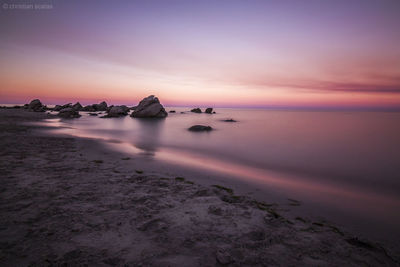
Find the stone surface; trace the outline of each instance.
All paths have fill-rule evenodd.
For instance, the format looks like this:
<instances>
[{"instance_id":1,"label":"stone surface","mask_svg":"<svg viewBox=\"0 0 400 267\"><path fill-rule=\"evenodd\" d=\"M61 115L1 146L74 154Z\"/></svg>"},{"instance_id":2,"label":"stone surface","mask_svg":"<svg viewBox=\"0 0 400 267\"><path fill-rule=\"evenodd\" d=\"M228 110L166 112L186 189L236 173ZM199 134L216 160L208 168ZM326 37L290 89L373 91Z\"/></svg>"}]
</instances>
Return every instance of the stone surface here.
<instances>
[{"instance_id":1,"label":"stone surface","mask_svg":"<svg viewBox=\"0 0 400 267\"><path fill-rule=\"evenodd\" d=\"M81 117L81 116L78 111L77 111L72 108L65 108L61 110L60 110L58 114L59 117L66 118L77 118Z\"/></svg>"},{"instance_id":2,"label":"stone surface","mask_svg":"<svg viewBox=\"0 0 400 267\"><path fill-rule=\"evenodd\" d=\"M106 102L104 101L99 104L96 104L88 105L82 108L81 111L93 112L98 111L107 111L107 107L108 107Z\"/></svg>"},{"instance_id":3,"label":"stone surface","mask_svg":"<svg viewBox=\"0 0 400 267\"><path fill-rule=\"evenodd\" d=\"M36 112L44 112L46 107L43 105L39 99L35 99L33 100L29 103L28 108Z\"/></svg>"},{"instance_id":4,"label":"stone surface","mask_svg":"<svg viewBox=\"0 0 400 267\"><path fill-rule=\"evenodd\" d=\"M209 131L213 130L211 126L197 125L193 125L195 126L192 126L187 130L192 131L198 132L205 131Z\"/></svg>"},{"instance_id":5,"label":"stone surface","mask_svg":"<svg viewBox=\"0 0 400 267\"><path fill-rule=\"evenodd\" d=\"M195 108L191 110L191 112L196 113L202 113L201 109L199 108Z\"/></svg>"},{"instance_id":6,"label":"stone surface","mask_svg":"<svg viewBox=\"0 0 400 267\"><path fill-rule=\"evenodd\" d=\"M97 111L106 111L107 109L107 103L104 101L99 104L94 104L93 106L96 110Z\"/></svg>"},{"instance_id":7,"label":"stone surface","mask_svg":"<svg viewBox=\"0 0 400 267\"><path fill-rule=\"evenodd\" d=\"M76 103L71 107L75 110L78 111L82 110L83 106L82 108L82 105L78 102Z\"/></svg>"},{"instance_id":8,"label":"stone surface","mask_svg":"<svg viewBox=\"0 0 400 267\"><path fill-rule=\"evenodd\" d=\"M167 117L168 114L160 103L159 99L153 95L151 95L141 100L139 104L132 113L130 117L143 118L163 118Z\"/></svg>"},{"instance_id":9,"label":"stone surface","mask_svg":"<svg viewBox=\"0 0 400 267\"><path fill-rule=\"evenodd\" d=\"M213 108L207 108L205 111L205 113L212 114L213 112Z\"/></svg>"},{"instance_id":10,"label":"stone surface","mask_svg":"<svg viewBox=\"0 0 400 267\"><path fill-rule=\"evenodd\" d=\"M119 117L128 115L129 109L127 106L123 105L119 106L112 106L110 110L109 110L107 115L106 115L101 118L106 118Z\"/></svg>"}]
</instances>

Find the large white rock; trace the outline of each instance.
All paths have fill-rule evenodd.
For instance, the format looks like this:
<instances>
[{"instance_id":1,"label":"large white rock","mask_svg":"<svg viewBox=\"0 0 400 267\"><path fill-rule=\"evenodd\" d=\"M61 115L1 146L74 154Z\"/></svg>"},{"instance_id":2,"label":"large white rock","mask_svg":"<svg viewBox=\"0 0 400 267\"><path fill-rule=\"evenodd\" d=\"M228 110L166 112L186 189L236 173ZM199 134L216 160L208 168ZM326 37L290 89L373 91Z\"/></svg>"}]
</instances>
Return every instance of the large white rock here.
<instances>
[{"instance_id":1,"label":"large white rock","mask_svg":"<svg viewBox=\"0 0 400 267\"><path fill-rule=\"evenodd\" d=\"M141 100L139 104L132 113L130 117L145 118L164 118L168 116L168 114L160 103L159 99L153 95L151 95Z\"/></svg>"}]
</instances>

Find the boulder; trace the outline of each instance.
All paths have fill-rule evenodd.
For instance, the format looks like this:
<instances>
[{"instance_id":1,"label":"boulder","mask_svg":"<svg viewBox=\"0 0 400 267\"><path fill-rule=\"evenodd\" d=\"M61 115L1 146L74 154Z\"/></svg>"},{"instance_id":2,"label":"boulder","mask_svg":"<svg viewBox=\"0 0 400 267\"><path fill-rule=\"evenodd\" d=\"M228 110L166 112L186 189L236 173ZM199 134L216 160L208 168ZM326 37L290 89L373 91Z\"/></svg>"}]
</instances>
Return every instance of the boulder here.
<instances>
[{"instance_id":1,"label":"boulder","mask_svg":"<svg viewBox=\"0 0 400 267\"><path fill-rule=\"evenodd\" d=\"M164 118L168 116L168 114L160 103L158 98L153 95L151 95L141 100L139 104L132 113L130 117L143 118Z\"/></svg>"},{"instance_id":2,"label":"boulder","mask_svg":"<svg viewBox=\"0 0 400 267\"><path fill-rule=\"evenodd\" d=\"M119 106L111 106L113 107L109 110L107 115L100 117L102 118L106 118L119 117L128 115L129 109L127 106L123 105Z\"/></svg>"},{"instance_id":3,"label":"boulder","mask_svg":"<svg viewBox=\"0 0 400 267\"><path fill-rule=\"evenodd\" d=\"M81 108L81 111L95 112L96 111L107 111L107 103L104 101L98 104L94 104L85 106L86 107Z\"/></svg>"},{"instance_id":4,"label":"boulder","mask_svg":"<svg viewBox=\"0 0 400 267\"><path fill-rule=\"evenodd\" d=\"M187 129L190 131L200 132L205 131L209 131L213 130L211 126L197 125L193 125L195 126L191 126L191 127Z\"/></svg>"},{"instance_id":5,"label":"boulder","mask_svg":"<svg viewBox=\"0 0 400 267\"><path fill-rule=\"evenodd\" d=\"M201 109L199 108L195 108L191 110L191 112L198 113L202 113Z\"/></svg>"},{"instance_id":6,"label":"boulder","mask_svg":"<svg viewBox=\"0 0 400 267\"><path fill-rule=\"evenodd\" d=\"M78 102L72 106L73 109L77 111L83 110L81 109L83 108L82 105Z\"/></svg>"},{"instance_id":7,"label":"boulder","mask_svg":"<svg viewBox=\"0 0 400 267\"><path fill-rule=\"evenodd\" d=\"M64 118L77 118L81 117L81 116L78 111L75 110L71 107L67 108L65 108L59 111L59 112L58 116Z\"/></svg>"},{"instance_id":8,"label":"boulder","mask_svg":"<svg viewBox=\"0 0 400 267\"><path fill-rule=\"evenodd\" d=\"M28 105L28 109L29 109L35 112L44 112L46 108L41 102L39 99L35 99L31 101Z\"/></svg>"},{"instance_id":9,"label":"boulder","mask_svg":"<svg viewBox=\"0 0 400 267\"><path fill-rule=\"evenodd\" d=\"M212 114L213 110L213 108L207 108L205 111L205 113Z\"/></svg>"},{"instance_id":10,"label":"boulder","mask_svg":"<svg viewBox=\"0 0 400 267\"><path fill-rule=\"evenodd\" d=\"M56 105L53 109L53 111L60 111L62 108L62 106L60 105Z\"/></svg>"},{"instance_id":11,"label":"boulder","mask_svg":"<svg viewBox=\"0 0 400 267\"><path fill-rule=\"evenodd\" d=\"M176 113L176 111L174 110L170 110L169 113Z\"/></svg>"},{"instance_id":12,"label":"boulder","mask_svg":"<svg viewBox=\"0 0 400 267\"><path fill-rule=\"evenodd\" d=\"M106 111L107 109L107 103L104 101L99 104L93 104L92 107L97 111Z\"/></svg>"},{"instance_id":13,"label":"boulder","mask_svg":"<svg viewBox=\"0 0 400 267\"><path fill-rule=\"evenodd\" d=\"M61 111L62 109L71 108L72 108L72 103L70 103L66 104L61 106L62 105L56 105L53 110L56 111Z\"/></svg>"},{"instance_id":14,"label":"boulder","mask_svg":"<svg viewBox=\"0 0 400 267\"><path fill-rule=\"evenodd\" d=\"M81 111L94 112L97 110L92 106L94 105L88 105L86 106L81 109Z\"/></svg>"}]
</instances>

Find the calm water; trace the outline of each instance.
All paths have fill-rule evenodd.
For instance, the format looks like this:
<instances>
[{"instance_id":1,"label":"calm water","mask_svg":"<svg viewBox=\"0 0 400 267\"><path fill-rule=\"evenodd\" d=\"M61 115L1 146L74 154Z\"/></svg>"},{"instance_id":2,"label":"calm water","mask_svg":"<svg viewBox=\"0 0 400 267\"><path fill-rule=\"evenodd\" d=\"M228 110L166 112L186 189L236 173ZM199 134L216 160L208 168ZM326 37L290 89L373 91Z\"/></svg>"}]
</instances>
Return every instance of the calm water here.
<instances>
[{"instance_id":1,"label":"calm water","mask_svg":"<svg viewBox=\"0 0 400 267\"><path fill-rule=\"evenodd\" d=\"M122 142L118 147L144 157L150 157L178 164L220 172L254 183L262 184L279 189L308 203L319 205L322 210L335 210L339 216L352 216L355 224L359 221L361 227L373 227L378 233L399 230L400 220L400 113L392 112L325 112L228 109L217 109L217 114L197 114L188 112L180 114L188 108L174 108L178 113L170 113L166 119L156 120L125 118L104 119L90 116L82 112L83 117L73 120L50 120L54 125L72 127L59 130L74 135L116 140ZM215 130L211 132L199 133L188 132L187 128L195 124L211 125ZM236 119L236 123L221 121L230 118ZM398 232L390 237L398 241Z\"/></svg>"}]
</instances>

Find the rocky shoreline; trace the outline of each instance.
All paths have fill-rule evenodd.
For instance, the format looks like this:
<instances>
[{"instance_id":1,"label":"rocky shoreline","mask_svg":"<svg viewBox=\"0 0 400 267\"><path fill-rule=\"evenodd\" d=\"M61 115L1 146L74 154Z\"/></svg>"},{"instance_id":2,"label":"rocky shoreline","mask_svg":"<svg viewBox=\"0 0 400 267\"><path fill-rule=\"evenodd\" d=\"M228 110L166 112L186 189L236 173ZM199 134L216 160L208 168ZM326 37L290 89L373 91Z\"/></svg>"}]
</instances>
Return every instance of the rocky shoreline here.
<instances>
[{"instance_id":1,"label":"rocky shoreline","mask_svg":"<svg viewBox=\"0 0 400 267\"><path fill-rule=\"evenodd\" d=\"M232 189L217 184L209 187L192 182L190 178L148 174L142 171L135 159L113 151L100 151L96 141L65 136L50 135L37 130L42 127L26 124L54 116L41 112L29 112L24 109L1 109L0 113L1 145L0 173L2 181L0 185L0 266L72 266L79 265L100 266L298 266L382 266L399 266L398 258L382 246L366 239L356 237L333 225L317 222L301 217L289 220L282 215L278 205L258 201L249 197L236 195Z\"/></svg>"}]
</instances>

